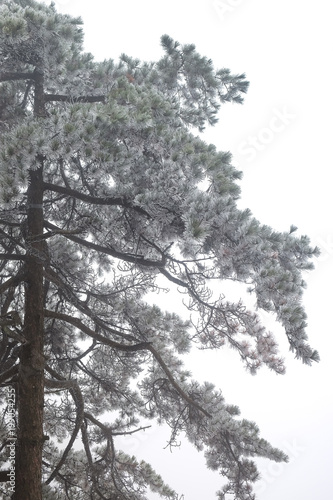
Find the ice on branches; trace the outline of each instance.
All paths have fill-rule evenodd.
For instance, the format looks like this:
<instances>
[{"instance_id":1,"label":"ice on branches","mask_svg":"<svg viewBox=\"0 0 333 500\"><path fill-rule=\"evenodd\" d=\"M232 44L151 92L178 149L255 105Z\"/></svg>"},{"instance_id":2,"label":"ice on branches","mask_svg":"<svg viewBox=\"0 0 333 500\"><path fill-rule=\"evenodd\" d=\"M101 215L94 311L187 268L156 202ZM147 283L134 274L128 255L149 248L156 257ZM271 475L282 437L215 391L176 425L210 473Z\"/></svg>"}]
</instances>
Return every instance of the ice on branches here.
<instances>
[{"instance_id":1,"label":"ice on branches","mask_svg":"<svg viewBox=\"0 0 333 500\"><path fill-rule=\"evenodd\" d=\"M76 500L115 498L122 500L146 500L148 488L169 500L178 498L147 463L118 450L118 437L137 436L156 421L170 426L169 447L177 445L180 433L205 454L208 466L224 475L226 483L218 494L221 500L229 493L236 500L253 500L252 484L259 478L254 459L262 456L279 462L287 457L260 437L257 425L241 417L238 407L226 403L220 391L210 383L198 384L184 365L183 356L194 346L204 349L233 348L250 374L265 366L281 375L285 370L278 341L261 320L260 309L273 314L284 330L291 349L306 365L319 360L319 355L308 343L302 294L305 287L304 272L311 270L317 251L306 236L298 236L295 225L280 233L254 219L249 209L238 209L241 173L233 167L230 152L221 152L198 137L198 132L217 122L220 106L227 102L241 103L248 86L245 75L233 75L229 69L216 70L211 60L200 55L193 44L182 45L166 35L162 36L163 57L157 62L144 62L122 54L118 60L96 61L82 50L82 21L57 13L55 7L31 0L4 0L0 7L0 231L1 258L0 277L1 307L0 378L2 385L19 384L18 397L44 411L42 424L35 426L33 413L28 423L43 436L43 458L35 461L43 475L43 498L52 500L64 495ZM231 281L242 283L253 298L253 310L241 300L231 301L224 294L225 284ZM185 306L179 313L154 305L155 295L168 291ZM26 389L33 376L39 380L40 398L36 404L36 385L30 384L31 398ZM32 442L29 432L18 440L18 455L23 456L22 438ZM25 415L19 410L19 422L26 424ZM6 422L1 422L1 435L5 436ZM27 481L35 481L38 474L31 474Z\"/></svg>"}]
</instances>

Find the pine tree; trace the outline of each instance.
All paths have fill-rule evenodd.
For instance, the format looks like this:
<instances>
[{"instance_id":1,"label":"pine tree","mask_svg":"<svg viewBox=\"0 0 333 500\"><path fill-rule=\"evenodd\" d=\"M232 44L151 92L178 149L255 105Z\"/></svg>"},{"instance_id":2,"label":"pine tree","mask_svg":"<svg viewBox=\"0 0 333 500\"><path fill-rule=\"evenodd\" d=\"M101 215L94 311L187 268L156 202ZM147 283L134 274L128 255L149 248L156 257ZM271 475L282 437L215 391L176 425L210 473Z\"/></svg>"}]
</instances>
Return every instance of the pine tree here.
<instances>
[{"instance_id":1,"label":"pine tree","mask_svg":"<svg viewBox=\"0 0 333 500\"><path fill-rule=\"evenodd\" d=\"M245 75L232 75L228 69L215 70L211 60L198 54L194 45L181 45L165 34L161 40L165 55L157 62L142 62L122 54L119 61L98 62L82 50L82 22L34 0L3 0L0 9L0 213L1 253L0 280L1 303L0 382L2 389L2 470L9 468L7 388L15 388L18 416L14 490L2 482L3 495L17 500L74 499L144 500L148 487L168 500L178 498L148 464L117 449L116 436L142 432L150 419L170 425L170 447L177 442L178 433L184 433L197 449L204 450L208 466L227 478L218 496L222 500L227 493L239 500L253 500L252 483L259 477L253 456L282 461L288 458L260 437L255 423L239 418L239 409L226 403L220 391L211 384L198 384L182 364L182 355L195 346L216 350L227 344L234 348L251 374L265 365L280 375L285 370L274 336L262 325L256 312L248 310L242 302L232 303L210 291L211 280L231 280L246 283L259 308L274 313L285 330L292 352L307 365L320 358L307 343L306 316L300 300L305 284L301 273L312 268L311 258L317 253L306 236L295 237L295 227L282 234L256 221L248 210L237 209L241 173L231 165L231 154L218 151L195 134L216 123L221 103L241 103L248 86ZM147 300L146 294L166 288L166 283L179 293L191 315L187 318L161 309ZM82 447L73 446L79 437Z\"/></svg>"}]
</instances>

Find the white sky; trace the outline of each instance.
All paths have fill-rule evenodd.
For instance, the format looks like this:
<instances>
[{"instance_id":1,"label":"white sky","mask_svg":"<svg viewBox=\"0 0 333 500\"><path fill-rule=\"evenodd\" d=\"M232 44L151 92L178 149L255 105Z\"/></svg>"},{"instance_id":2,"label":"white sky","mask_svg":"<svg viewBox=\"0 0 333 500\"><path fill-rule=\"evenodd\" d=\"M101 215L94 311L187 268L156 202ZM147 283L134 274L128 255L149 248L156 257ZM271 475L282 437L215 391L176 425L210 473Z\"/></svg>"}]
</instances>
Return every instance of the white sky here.
<instances>
[{"instance_id":1,"label":"white sky","mask_svg":"<svg viewBox=\"0 0 333 500\"><path fill-rule=\"evenodd\" d=\"M314 245L321 246L322 254L316 264L316 270L307 277L308 287L304 299L308 315L310 344L320 352L321 362L310 368L293 359L281 330L267 315L262 316L281 341L281 351L287 362L287 375L280 377L263 369L255 378L246 373L236 355L229 350L204 357L191 356L191 368L196 379L212 381L221 388L227 402L239 405L244 417L255 421L260 427L262 436L289 454L291 463L282 465L264 460L260 461L263 479L257 486L258 500L331 500L333 487L331 467L333 438L332 421L333 408L331 354L333 343L332 320L331 316L333 265L332 178L332 47L330 4L329 0L274 0L170 0L166 2L149 0L93 0L57 0L55 5L62 12L83 17L87 48L97 59L116 58L123 52L143 60L155 60L161 56L160 37L165 32L182 43L194 43L200 53L212 59L216 67L227 67L234 73L246 73L251 85L243 105L223 105L219 124L205 133L205 140L215 143L219 149L234 153L234 165L243 171L241 206L248 207L259 220L279 230L288 230L291 223L299 227L299 234L309 234ZM179 493L184 493L185 500L213 499L222 482L217 475L205 470L203 457L185 443L171 454L162 449L168 436L161 430L149 430L141 437L134 435L128 445L130 452L148 460ZM178 298L169 296L170 309Z\"/></svg>"}]
</instances>

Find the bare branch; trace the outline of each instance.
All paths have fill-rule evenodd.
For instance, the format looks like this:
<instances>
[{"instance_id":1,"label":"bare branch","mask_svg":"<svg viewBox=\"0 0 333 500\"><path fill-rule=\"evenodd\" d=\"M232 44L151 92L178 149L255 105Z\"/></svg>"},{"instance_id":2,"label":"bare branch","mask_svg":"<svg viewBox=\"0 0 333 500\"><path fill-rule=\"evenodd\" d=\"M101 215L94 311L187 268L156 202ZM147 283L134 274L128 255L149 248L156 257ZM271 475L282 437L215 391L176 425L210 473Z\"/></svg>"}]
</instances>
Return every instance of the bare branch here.
<instances>
[{"instance_id":1,"label":"bare branch","mask_svg":"<svg viewBox=\"0 0 333 500\"><path fill-rule=\"evenodd\" d=\"M0 294L4 293L9 288L17 286L18 284L24 280L25 276L25 272L22 267L15 276L13 276L5 282L0 285Z\"/></svg>"},{"instance_id":2,"label":"bare branch","mask_svg":"<svg viewBox=\"0 0 333 500\"><path fill-rule=\"evenodd\" d=\"M73 235L81 233L83 231L80 229L68 230L64 230L60 229L56 230L45 233L40 234L33 237L26 238L26 241L30 243L34 241L42 241L50 238L56 235Z\"/></svg>"},{"instance_id":3,"label":"bare branch","mask_svg":"<svg viewBox=\"0 0 333 500\"><path fill-rule=\"evenodd\" d=\"M132 431L114 432L112 428L103 424L92 415L88 412L84 412L84 417L100 428L103 432L107 438L111 436L127 435L131 435L146 429L151 428L151 425L144 426L133 430Z\"/></svg>"},{"instance_id":4,"label":"bare branch","mask_svg":"<svg viewBox=\"0 0 333 500\"><path fill-rule=\"evenodd\" d=\"M0 384L9 385L10 381L10 379L18 373L18 365L15 365L13 366L4 372L0 374Z\"/></svg>"},{"instance_id":5,"label":"bare branch","mask_svg":"<svg viewBox=\"0 0 333 500\"><path fill-rule=\"evenodd\" d=\"M188 284L182 280L179 279L173 276L173 275L163 268L159 268L160 273L164 275L168 280L176 284L189 290L190 292L190 288Z\"/></svg>"},{"instance_id":6,"label":"bare branch","mask_svg":"<svg viewBox=\"0 0 333 500\"><path fill-rule=\"evenodd\" d=\"M74 428L70 439L64 451L60 460L55 468L49 477L44 484L50 484L53 479L54 479L64 463L74 443L79 431L83 421L84 415L84 403L82 395L80 388L78 384L75 380L68 380L63 377L59 375L50 367L46 365L45 368L48 373L58 380L45 379L45 386L49 388L59 388L68 389L72 396L76 406L76 419Z\"/></svg>"},{"instance_id":7,"label":"bare branch","mask_svg":"<svg viewBox=\"0 0 333 500\"><path fill-rule=\"evenodd\" d=\"M7 254L0 253L0 260L19 260L21 261L26 260L26 255L15 254L5 253Z\"/></svg>"}]
</instances>

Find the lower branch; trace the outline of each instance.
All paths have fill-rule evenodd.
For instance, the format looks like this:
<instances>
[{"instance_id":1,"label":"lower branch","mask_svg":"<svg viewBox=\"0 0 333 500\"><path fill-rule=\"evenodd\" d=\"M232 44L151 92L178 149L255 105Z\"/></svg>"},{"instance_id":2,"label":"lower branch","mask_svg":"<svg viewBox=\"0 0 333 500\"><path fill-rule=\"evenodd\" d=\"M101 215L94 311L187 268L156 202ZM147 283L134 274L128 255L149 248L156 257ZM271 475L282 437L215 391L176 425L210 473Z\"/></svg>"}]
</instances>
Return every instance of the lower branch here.
<instances>
[{"instance_id":1,"label":"lower branch","mask_svg":"<svg viewBox=\"0 0 333 500\"><path fill-rule=\"evenodd\" d=\"M8 81L27 80L34 80L35 78L35 73L13 72L2 72L4 73L0 73L0 80L1 82Z\"/></svg>"},{"instance_id":2,"label":"lower branch","mask_svg":"<svg viewBox=\"0 0 333 500\"><path fill-rule=\"evenodd\" d=\"M25 255L5 253L6 254L1 253L0 256L0 260L18 260L22 261L26 259L26 257Z\"/></svg>"},{"instance_id":3,"label":"lower branch","mask_svg":"<svg viewBox=\"0 0 333 500\"><path fill-rule=\"evenodd\" d=\"M104 345L107 345L113 348L121 351L130 352L148 349L150 344L149 342L143 342L135 344L122 344L118 342L112 340L92 330L83 323L77 318L62 313L54 312L56 311L45 310L45 317L48 317L61 320L74 326L81 330L82 332ZM114 333L119 335L119 332L115 331Z\"/></svg>"},{"instance_id":4,"label":"lower branch","mask_svg":"<svg viewBox=\"0 0 333 500\"><path fill-rule=\"evenodd\" d=\"M26 276L26 271L22 268L21 268L16 275L10 278L5 282L0 285L0 294L2 294L7 290L12 287L16 287L17 285L23 281Z\"/></svg>"},{"instance_id":5,"label":"lower branch","mask_svg":"<svg viewBox=\"0 0 333 500\"><path fill-rule=\"evenodd\" d=\"M176 381L172 374L165 363L160 355L154 348L151 344L148 349L153 355L167 376L169 380L172 385L184 400L191 406L195 407L200 411L206 416L210 418L213 416L203 408L196 402L192 399L184 392Z\"/></svg>"},{"instance_id":6,"label":"lower branch","mask_svg":"<svg viewBox=\"0 0 333 500\"><path fill-rule=\"evenodd\" d=\"M60 102L77 103L75 102L90 103L100 102L104 103L106 99L105 95L87 96L73 96L57 94L45 94L45 102Z\"/></svg>"},{"instance_id":7,"label":"lower branch","mask_svg":"<svg viewBox=\"0 0 333 500\"><path fill-rule=\"evenodd\" d=\"M51 388L62 389L68 389L71 393L77 409L75 426L70 439L64 451L60 460L55 468L49 477L44 484L50 484L53 479L54 479L64 463L74 443L82 424L84 416L84 403L81 391L79 386L75 380L68 380L60 376L50 367L46 366L45 368L56 380L45 379L45 387Z\"/></svg>"},{"instance_id":8,"label":"lower branch","mask_svg":"<svg viewBox=\"0 0 333 500\"><path fill-rule=\"evenodd\" d=\"M0 385L10 385L12 377L14 377L18 372L18 365L15 365L13 366L4 372L0 374Z\"/></svg>"},{"instance_id":9,"label":"lower branch","mask_svg":"<svg viewBox=\"0 0 333 500\"><path fill-rule=\"evenodd\" d=\"M150 351L165 373L173 386L184 400L192 406L196 408L206 416L211 418L211 415L197 403L190 398L181 388L175 379L160 355L152 345L151 342L143 342L136 344L122 344L114 341L92 330L85 325L77 318L65 314L47 310L45 310L45 317L50 317L64 321L80 329L84 333L103 344L122 351L131 351L146 350Z\"/></svg>"}]
</instances>

